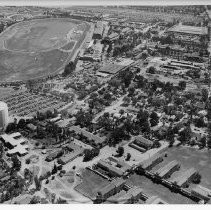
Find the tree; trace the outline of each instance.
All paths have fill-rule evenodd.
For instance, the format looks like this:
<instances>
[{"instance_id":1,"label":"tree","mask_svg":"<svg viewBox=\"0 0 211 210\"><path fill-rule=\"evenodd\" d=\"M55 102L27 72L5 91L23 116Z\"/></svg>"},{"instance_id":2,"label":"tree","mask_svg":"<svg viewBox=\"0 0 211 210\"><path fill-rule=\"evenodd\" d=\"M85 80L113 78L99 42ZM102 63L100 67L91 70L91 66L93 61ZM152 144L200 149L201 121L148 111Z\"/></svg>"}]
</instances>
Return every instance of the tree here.
<instances>
[{"instance_id":1,"label":"tree","mask_svg":"<svg viewBox=\"0 0 211 210\"><path fill-rule=\"evenodd\" d=\"M54 166L52 170L52 174L56 174L58 170L56 164L54 162Z\"/></svg>"},{"instance_id":2,"label":"tree","mask_svg":"<svg viewBox=\"0 0 211 210\"><path fill-rule=\"evenodd\" d=\"M46 113L47 120L48 119L53 117L53 114L51 110L47 110Z\"/></svg>"},{"instance_id":3,"label":"tree","mask_svg":"<svg viewBox=\"0 0 211 210\"><path fill-rule=\"evenodd\" d=\"M207 141L205 136L203 136L200 140L200 145L202 148L206 147L206 143Z\"/></svg>"},{"instance_id":4,"label":"tree","mask_svg":"<svg viewBox=\"0 0 211 210\"><path fill-rule=\"evenodd\" d=\"M67 201L66 200L59 197L56 203L59 204L67 204Z\"/></svg>"},{"instance_id":5,"label":"tree","mask_svg":"<svg viewBox=\"0 0 211 210\"><path fill-rule=\"evenodd\" d=\"M153 147L155 148L159 148L161 145L161 143L157 140L156 139L153 143Z\"/></svg>"},{"instance_id":6,"label":"tree","mask_svg":"<svg viewBox=\"0 0 211 210\"><path fill-rule=\"evenodd\" d=\"M99 149L95 148L93 149L85 149L84 152L84 157L83 161L86 162L91 160L95 157L99 155L100 151Z\"/></svg>"},{"instance_id":7,"label":"tree","mask_svg":"<svg viewBox=\"0 0 211 210\"><path fill-rule=\"evenodd\" d=\"M208 99L208 90L203 88L202 91L202 99L205 103Z\"/></svg>"},{"instance_id":8,"label":"tree","mask_svg":"<svg viewBox=\"0 0 211 210\"><path fill-rule=\"evenodd\" d=\"M20 119L17 126L18 128L23 129L25 127L26 123L25 119Z\"/></svg>"},{"instance_id":9,"label":"tree","mask_svg":"<svg viewBox=\"0 0 211 210\"><path fill-rule=\"evenodd\" d=\"M152 127L157 125L159 122L159 118L156 112L153 111L150 116L151 120L150 118L150 123Z\"/></svg>"},{"instance_id":10,"label":"tree","mask_svg":"<svg viewBox=\"0 0 211 210\"><path fill-rule=\"evenodd\" d=\"M71 61L70 63L66 65L64 71L62 75L65 77L71 74L75 69L76 65Z\"/></svg>"},{"instance_id":11,"label":"tree","mask_svg":"<svg viewBox=\"0 0 211 210\"><path fill-rule=\"evenodd\" d=\"M35 204L40 203L40 197L38 196L33 196L30 202L30 204Z\"/></svg>"},{"instance_id":12,"label":"tree","mask_svg":"<svg viewBox=\"0 0 211 210\"><path fill-rule=\"evenodd\" d=\"M38 192L41 188L41 181L38 179L37 174L34 178L36 189Z\"/></svg>"},{"instance_id":13,"label":"tree","mask_svg":"<svg viewBox=\"0 0 211 210\"><path fill-rule=\"evenodd\" d=\"M130 97L126 96L123 98L123 102L126 104L129 104L131 101Z\"/></svg>"},{"instance_id":14,"label":"tree","mask_svg":"<svg viewBox=\"0 0 211 210\"><path fill-rule=\"evenodd\" d=\"M14 132L16 129L16 124L14 123L9 123L7 126L6 130L4 131L7 133Z\"/></svg>"},{"instance_id":15,"label":"tree","mask_svg":"<svg viewBox=\"0 0 211 210\"><path fill-rule=\"evenodd\" d=\"M4 151L4 147L1 141L0 144L0 158L2 158Z\"/></svg>"},{"instance_id":16,"label":"tree","mask_svg":"<svg viewBox=\"0 0 211 210\"><path fill-rule=\"evenodd\" d=\"M155 67L152 66L148 68L147 72L151 74L155 74L156 70Z\"/></svg>"},{"instance_id":17,"label":"tree","mask_svg":"<svg viewBox=\"0 0 211 210\"><path fill-rule=\"evenodd\" d=\"M126 161L129 161L131 157L131 154L129 153L127 153Z\"/></svg>"},{"instance_id":18,"label":"tree","mask_svg":"<svg viewBox=\"0 0 211 210\"><path fill-rule=\"evenodd\" d=\"M121 108L119 112L121 116L126 112L122 109Z\"/></svg>"},{"instance_id":19,"label":"tree","mask_svg":"<svg viewBox=\"0 0 211 210\"><path fill-rule=\"evenodd\" d=\"M180 86L178 87L182 90L185 90L186 86L186 82L184 81L180 81L178 85Z\"/></svg>"},{"instance_id":20,"label":"tree","mask_svg":"<svg viewBox=\"0 0 211 210\"><path fill-rule=\"evenodd\" d=\"M14 156L12 156L11 160L13 164L13 169L17 171L20 171L21 166L21 162L15 154Z\"/></svg>"},{"instance_id":21,"label":"tree","mask_svg":"<svg viewBox=\"0 0 211 210\"><path fill-rule=\"evenodd\" d=\"M119 146L116 152L117 152L120 157L124 154L124 148L121 146Z\"/></svg>"},{"instance_id":22,"label":"tree","mask_svg":"<svg viewBox=\"0 0 211 210\"><path fill-rule=\"evenodd\" d=\"M184 144L190 141L191 139L191 130L189 126L187 127L182 131L179 133L179 142L180 140L182 144Z\"/></svg>"},{"instance_id":23,"label":"tree","mask_svg":"<svg viewBox=\"0 0 211 210\"><path fill-rule=\"evenodd\" d=\"M206 125L204 121L203 117L199 117L201 118L197 118L193 121L195 122L195 126L201 128L201 127L205 127Z\"/></svg>"}]
</instances>

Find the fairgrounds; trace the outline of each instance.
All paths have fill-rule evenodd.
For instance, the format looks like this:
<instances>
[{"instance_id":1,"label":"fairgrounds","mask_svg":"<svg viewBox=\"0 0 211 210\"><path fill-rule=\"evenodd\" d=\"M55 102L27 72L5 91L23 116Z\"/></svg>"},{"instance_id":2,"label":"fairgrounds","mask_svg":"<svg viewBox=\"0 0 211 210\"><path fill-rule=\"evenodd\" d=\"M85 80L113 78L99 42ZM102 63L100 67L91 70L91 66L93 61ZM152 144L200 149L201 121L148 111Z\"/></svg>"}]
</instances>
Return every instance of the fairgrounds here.
<instances>
[{"instance_id":1,"label":"fairgrounds","mask_svg":"<svg viewBox=\"0 0 211 210\"><path fill-rule=\"evenodd\" d=\"M11 26L4 31L0 36L0 81L8 82L32 79L41 77L61 71L65 64L73 57L74 57L84 40L90 27L87 23L70 19L60 18L47 18L45 19L40 19L20 22Z\"/></svg>"}]
</instances>

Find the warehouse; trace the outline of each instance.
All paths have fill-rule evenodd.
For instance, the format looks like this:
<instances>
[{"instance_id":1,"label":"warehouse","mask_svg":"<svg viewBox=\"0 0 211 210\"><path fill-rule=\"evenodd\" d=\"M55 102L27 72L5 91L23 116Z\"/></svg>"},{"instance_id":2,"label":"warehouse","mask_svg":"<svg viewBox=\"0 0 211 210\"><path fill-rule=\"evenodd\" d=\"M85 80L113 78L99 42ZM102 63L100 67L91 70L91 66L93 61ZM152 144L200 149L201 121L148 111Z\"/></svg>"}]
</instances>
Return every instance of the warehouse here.
<instances>
[{"instance_id":1,"label":"warehouse","mask_svg":"<svg viewBox=\"0 0 211 210\"><path fill-rule=\"evenodd\" d=\"M118 179L114 179L110 184L106 186L101 190L100 190L99 194L103 197L101 197L102 201L104 201L108 198L116 194L123 189L123 188L125 184L125 180L124 180L121 178L116 178Z\"/></svg>"},{"instance_id":2,"label":"warehouse","mask_svg":"<svg viewBox=\"0 0 211 210\"><path fill-rule=\"evenodd\" d=\"M9 156L14 155L23 156L27 154L29 149L27 143L26 145L27 141L23 138L22 138L20 133L16 132L18 133L9 134L11 135L5 134L1 135L0 138L3 142L4 144L9 150L7 151L7 155Z\"/></svg>"},{"instance_id":3,"label":"warehouse","mask_svg":"<svg viewBox=\"0 0 211 210\"><path fill-rule=\"evenodd\" d=\"M118 161L118 160L111 157L108 158L104 160L101 159L97 164L97 166L108 172L110 172L108 173L112 176L122 177L121 176L127 175L131 168L131 166L126 163L122 161Z\"/></svg>"},{"instance_id":4,"label":"warehouse","mask_svg":"<svg viewBox=\"0 0 211 210\"><path fill-rule=\"evenodd\" d=\"M180 166L181 165L177 162L179 161L173 160L175 161L172 161L166 165L158 169L155 173L156 176L160 178L167 178L171 176L171 174L178 170L179 170Z\"/></svg>"},{"instance_id":5,"label":"warehouse","mask_svg":"<svg viewBox=\"0 0 211 210\"><path fill-rule=\"evenodd\" d=\"M195 35L201 36L203 35L207 35L208 33L208 29L205 27L200 27L192 26L177 24L179 25L176 25L170 28L170 30L169 28L167 32L172 33L184 34Z\"/></svg>"},{"instance_id":6,"label":"warehouse","mask_svg":"<svg viewBox=\"0 0 211 210\"><path fill-rule=\"evenodd\" d=\"M199 185L196 186L196 187L192 189L191 194L193 196L200 199L205 200L203 201L208 202L210 200L211 194L211 190L210 190Z\"/></svg>"},{"instance_id":7,"label":"warehouse","mask_svg":"<svg viewBox=\"0 0 211 210\"><path fill-rule=\"evenodd\" d=\"M144 161L140 163L139 168L143 170L150 170L156 165L163 161L164 154L156 154L154 155L150 158L146 160L144 160Z\"/></svg>"},{"instance_id":8,"label":"warehouse","mask_svg":"<svg viewBox=\"0 0 211 210\"><path fill-rule=\"evenodd\" d=\"M199 173L193 168L191 168L187 170L183 173L172 180L171 180L173 184L179 187L183 187L187 186L188 182L189 182Z\"/></svg>"}]
</instances>

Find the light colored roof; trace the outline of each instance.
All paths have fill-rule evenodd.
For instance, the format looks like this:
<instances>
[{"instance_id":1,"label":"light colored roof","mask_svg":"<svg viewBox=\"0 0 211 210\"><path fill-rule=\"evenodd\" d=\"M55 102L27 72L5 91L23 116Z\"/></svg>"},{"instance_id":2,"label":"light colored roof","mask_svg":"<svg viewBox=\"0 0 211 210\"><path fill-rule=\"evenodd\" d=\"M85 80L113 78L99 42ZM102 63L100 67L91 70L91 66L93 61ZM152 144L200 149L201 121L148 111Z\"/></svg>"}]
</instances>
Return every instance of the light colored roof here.
<instances>
[{"instance_id":1,"label":"light colored roof","mask_svg":"<svg viewBox=\"0 0 211 210\"><path fill-rule=\"evenodd\" d=\"M191 168L185 171L185 172L178 176L173 179L172 182L177 182L175 183L179 186L181 186L194 174L198 172L193 168Z\"/></svg>"},{"instance_id":2,"label":"light colored roof","mask_svg":"<svg viewBox=\"0 0 211 210\"><path fill-rule=\"evenodd\" d=\"M94 34L98 34L102 35L103 31L103 22L99 21L96 23L96 25L95 29Z\"/></svg>"},{"instance_id":3,"label":"light colored roof","mask_svg":"<svg viewBox=\"0 0 211 210\"><path fill-rule=\"evenodd\" d=\"M14 138L19 137L21 137L21 134L19 132L15 132L15 133L10 134L10 137Z\"/></svg>"},{"instance_id":4,"label":"light colored roof","mask_svg":"<svg viewBox=\"0 0 211 210\"><path fill-rule=\"evenodd\" d=\"M136 143L139 143L140 141L140 143L145 145L148 146L152 146L153 144L153 142L147 139L140 135L140 136L135 137L135 140L139 141Z\"/></svg>"},{"instance_id":5,"label":"light colored roof","mask_svg":"<svg viewBox=\"0 0 211 210\"><path fill-rule=\"evenodd\" d=\"M10 143L12 146L16 146L24 142L25 140L23 138L19 139L14 139L11 135L5 134L1 135L1 136L4 140L6 143Z\"/></svg>"},{"instance_id":6,"label":"light colored roof","mask_svg":"<svg viewBox=\"0 0 211 210\"><path fill-rule=\"evenodd\" d=\"M192 189L192 192L195 193L199 194L205 197L207 197L211 194L211 190L205 188L200 185L197 185L196 187Z\"/></svg>"},{"instance_id":7,"label":"light colored roof","mask_svg":"<svg viewBox=\"0 0 211 210\"><path fill-rule=\"evenodd\" d=\"M165 176L171 169L178 165L179 165L178 161L175 160L168 163L168 164L158 169L155 173L159 175L161 177Z\"/></svg>"},{"instance_id":8,"label":"light colored roof","mask_svg":"<svg viewBox=\"0 0 211 210\"><path fill-rule=\"evenodd\" d=\"M153 155L151 158L147 159L140 163L140 166L144 169L148 168L152 163L153 165L153 162L161 158L163 158L164 154L158 154L160 153Z\"/></svg>"},{"instance_id":9,"label":"light colored roof","mask_svg":"<svg viewBox=\"0 0 211 210\"><path fill-rule=\"evenodd\" d=\"M206 35L208 32L207 28L205 27L187 26L189 25L176 25L171 28L167 30L169 31L172 32L178 32L190 34L202 35Z\"/></svg>"},{"instance_id":10,"label":"light colored roof","mask_svg":"<svg viewBox=\"0 0 211 210\"><path fill-rule=\"evenodd\" d=\"M148 198L146 202L146 204L166 204L168 203L162 200L162 199L157 196L153 196L149 198Z\"/></svg>"},{"instance_id":11,"label":"light colored roof","mask_svg":"<svg viewBox=\"0 0 211 210\"><path fill-rule=\"evenodd\" d=\"M7 152L9 154L14 154L18 153L22 155L28 153L28 149L27 151L28 147L28 145L22 145L20 144L18 145L12 149Z\"/></svg>"},{"instance_id":12,"label":"light colored roof","mask_svg":"<svg viewBox=\"0 0 211 210\"><path fill-rule=\"evenodd\" d=\"M103 166L109 170L119 175L120 176L122 176L124 173L124 171L120 169L113 166L104 160L100 160L98 163L98 164Z\"/></svg>"},{"instance_id":13,"label":"light colored roof","mask_svg":"<svg viewBox=\"0 0 211 210\"><path fill-rule=\"evenodd\" d=\"M112 39L119 36L119 34L114 32L115 33L113 33L108 36L111 40Z\"/></svg>"}]
</instances>

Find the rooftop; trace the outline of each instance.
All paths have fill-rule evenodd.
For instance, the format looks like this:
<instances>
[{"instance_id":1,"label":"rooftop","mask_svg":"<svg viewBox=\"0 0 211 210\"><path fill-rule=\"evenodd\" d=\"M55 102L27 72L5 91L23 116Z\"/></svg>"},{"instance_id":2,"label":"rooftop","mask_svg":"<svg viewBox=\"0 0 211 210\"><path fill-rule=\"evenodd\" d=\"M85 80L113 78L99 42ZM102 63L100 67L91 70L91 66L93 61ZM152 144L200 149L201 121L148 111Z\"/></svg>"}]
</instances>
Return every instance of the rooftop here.
<instances>
[{"instance_id":1,"label":"rooftop","mask_svg":"<svg viewBox=\"0 0 211 210\"><path fill-rule=\"evenodd\" d=\"M196 173L198 172L193 168L191 168L187 170L180 175L176 177L171 181L173 182L177 182L175 183L179 186L181 186L188 181L189 178Z\"/></svg>"},{"instance_id":2,"label":"rooftop","mask_svg":"<svg viewBox=\"0 0 211 210\"><path fill-rule=\"evenodd\" d=\"M179 24L181 25L176 25L172 27L169 29L167 30L170 32L174 32L183 33L197 35L207 35L208 33L208 31L206 27L199 27L193 26L183 25Z\"/></svg>"},{"instance_id":3,"label":"rooftop","mask_svg":"<svg viewBox=\"0 0 211 210\"><path fill-rule=\"evenodd\" d=\"M10 135L6 134L1 135L1 138L6 142L4 143L9 143L10 144L14 147L25 142L25 140L23 138L19 139L15 139L15 138L17 135L17 133L15 133Z\"/></svg>"},{"instance_id":4,"label":"rooftop","mask_svg":"<svg viewBox=\"0 0 211 210\"><path fill-rule=\"evenodd\" d=\"M179 164L178 161L175 160L168 163L168 164L158 169L155 173L156 173L161 177L165 176L170 170L176 166L180 165Z\"/></svg>"},{"instance_id":5,"label":"rooftop","mask_svg":"<svg viewBox=\"0 0 211 210\"><path fill-rule=\"evenodd\" d=\"M168 203L164 201L160 198L156 196L154 196L150 197L148 200L147 198L146 204L166 204Z\"/></svg>"},{"instance_id":6,"label":"rooftop","mask_svg":"<svg viewBox=\"0 0 211 210\"><path fill-rule=\"evenodd\" d=\"M77 126L72 126L71 128L70 126L70 131L74 131L78 134L82 134L81 133L85 136L90 140L94 140L96 144L97 143L103 143L105 141L105 137L100 137L89 132L84 129Z\"/></svg>"},{"instance_id":7,"label":"rooftop","mask_svg":"<svg viewBox=\"0 0 211 210\"><path fill-rule=\"evenodd\" d=\"M200 185L197 185L196 187L192 189L192 193L200 194L200 195L205 197L209 197L210 194L211 196L211 191L210 190L205 188Z\"/></svg>"}]
</instances>

